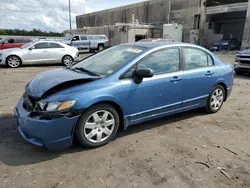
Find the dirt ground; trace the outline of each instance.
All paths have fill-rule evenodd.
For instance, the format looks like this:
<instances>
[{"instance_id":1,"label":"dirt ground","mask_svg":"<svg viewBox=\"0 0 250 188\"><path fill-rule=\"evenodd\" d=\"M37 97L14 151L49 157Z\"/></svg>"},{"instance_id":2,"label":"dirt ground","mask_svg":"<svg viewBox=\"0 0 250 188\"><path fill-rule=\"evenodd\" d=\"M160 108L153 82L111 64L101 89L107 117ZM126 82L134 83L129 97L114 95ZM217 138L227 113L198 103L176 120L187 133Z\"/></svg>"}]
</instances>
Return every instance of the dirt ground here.
<instances>
[{"instance_id":1,"label":"dirt ground","mask_svg":"<svg viewBox=\"0 0 250 188\"><path fill-rule=\"evenodd\" d=\"M0 93L0 188L8 187L12 188L16 187L67 188L112 188L116 187L127 188L150 188L154 187L175 188L222 188L235 187L250 188L250 94L250 75L236 77L234 89L232 94L219 113L207 116L201 109L145 123L128 128L125 132L119 132L117 139L105 146L97 149L87 150L77 145L60 152L50 152L44 149L36 147L24 141L18 133L13 115L13 109L23 92L25 83L40 72L55 68L58 66L32 66L15 69L0 68ZM231 57L219 54L228 61L233 61Z\"/></svg>"}]
</instances>

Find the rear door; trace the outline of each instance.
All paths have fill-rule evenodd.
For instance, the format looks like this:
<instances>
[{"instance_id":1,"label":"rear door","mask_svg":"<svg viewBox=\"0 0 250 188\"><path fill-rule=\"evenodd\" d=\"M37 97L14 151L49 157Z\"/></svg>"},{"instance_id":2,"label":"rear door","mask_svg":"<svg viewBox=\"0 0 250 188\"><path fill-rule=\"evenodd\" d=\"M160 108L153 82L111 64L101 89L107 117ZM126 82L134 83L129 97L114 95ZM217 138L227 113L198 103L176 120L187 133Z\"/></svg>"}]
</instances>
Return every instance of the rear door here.
<instances>
[{"instance_id":1,"label":"rear door","mask_svg":"<svg viewBox=\"0 0 250 188\"><path fill-rule=\"evenodd\" d=\"M183 47L184 66L183 87L184 96L183 101L183 103L184 107L193 106L197 106L205 103L207 98L209 94L212 90L216 82L217 78L217 71L215 66L214 65L213 58L206 52L198 48Z\"/></svg>"},{"instance_id":2,"label":"rear door","mask_svg":"<svg viewBox=\"0 0 250 188\"><path fill-rule=\"evenodd\" d=\"M57 63L61 62L64 55L66 54L65 49L64 47L59 44L55 42L49 42L49 46L50 48L46 51L48 51L47 55L48 53L48 63Z\"/></svg>"},{"instance_id":3,"label":"rear door","mask_svg":"<svg viewBox=\"0 0 250 188\"><path fill-rule=\"evenodd\" d=\"M80 36L81 42L81 47L84 49L89 49L90 47L90 42L87 36Z\"/></svg>"},{"instance_id":4,"label":"rear door","mask_svg":"<svg viewBox=\"0 0 250 188\"><path fill-rule=\"evenodd\" d=\"M19 48L25 44L26 42L26 40L21 38L17 38L15 41L15 43L13 45L14 47Z\"/></svg>"}]
</instances>

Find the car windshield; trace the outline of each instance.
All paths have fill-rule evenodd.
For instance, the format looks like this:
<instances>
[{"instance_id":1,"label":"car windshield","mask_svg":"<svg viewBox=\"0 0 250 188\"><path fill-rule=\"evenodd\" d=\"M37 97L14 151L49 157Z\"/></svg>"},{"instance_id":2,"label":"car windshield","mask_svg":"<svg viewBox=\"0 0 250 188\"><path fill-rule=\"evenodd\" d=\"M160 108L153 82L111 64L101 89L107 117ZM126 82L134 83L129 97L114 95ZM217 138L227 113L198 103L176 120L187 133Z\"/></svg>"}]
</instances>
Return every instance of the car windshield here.
<instances>
[{"instance_id":1,"label":"car windshield","mask_svg":"<svg viewBox=\"0 0 250 188\"><path fill-rule=\"evenodd\" d=\"M70 35L66 37L65 36L64 40L70 40L72 37L72 35Z\"/></svg>"},{"instance_id":2,"label":"car windshield","mask_svg":"<svg viewBox=\"0 0 250 188\"><path fill-rule=\"evenodd\" d=\"M144 47L143 47L124 45L119 45L121 46L116 46L99 53L84 60L72 67L79 69L79 68L83 68L94 73L99 74L97 75L107 76L111 74L119 69L137 57L143 53L148 49Z\"/></svg>"},{"instance_id":3,"label":"car windshield","mask_svg":"<svg viewBox=\"0 0 250 188\"><path fill-rule=\"evenodd\" d=\"M34 42L30 42L28 43L27 43L20 47L22 49L24 49L29 48L33 43L34 45Z\"/></svg>"}]
</instances>

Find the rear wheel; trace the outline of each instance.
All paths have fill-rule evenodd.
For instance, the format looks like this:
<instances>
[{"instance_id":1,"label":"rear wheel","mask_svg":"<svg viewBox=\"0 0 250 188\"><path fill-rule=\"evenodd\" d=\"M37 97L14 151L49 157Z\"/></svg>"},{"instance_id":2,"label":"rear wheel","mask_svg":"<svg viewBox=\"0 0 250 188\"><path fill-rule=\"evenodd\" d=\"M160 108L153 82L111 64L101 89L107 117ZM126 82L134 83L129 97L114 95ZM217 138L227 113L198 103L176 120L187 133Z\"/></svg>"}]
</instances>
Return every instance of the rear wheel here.
<instances>
[{"instance_id":1,"label":"rear wheel","mask_svg":"<svg viewBox=\"0 0 250 188\"><path fill-rule=\"evenodd\" d=\"M225 92L224 88L220 85L216 85L213 90L210 94L208 99L207 102L206 111L209 113L215 113L219 111L223 104L225 99Z\"/></svg>"},{"instance_id":2,"label":"rear wheel","mask_svg":"<svg viewBox=\"0 0 250 188\"><path fill-rule=\"evenodd\" d=\"M94 148L102 146L106 144L113 139L116 134L118 130L119 124L119 116L116 110L111 106L107 104L101 104L92 107L87 110L82 116L79 121L76 128L76 132L75 133L78 140L83 146L91 148Z\"/></svg>"},{"instance_id":3,"label":"rear wheel","mask_svg":"<svg viewBox=\"0 0 250 188\"><path fill-rule=\"evenodd\" d=\"M12 68L16 68L20 66L21 64L21 59L19 57L13 55L9 56L6 60L6 63L8 67Z\"/></svg>"},{"instance_id":4,"label":"rear wheel","mask_svg":"<svg viewBox=\"0 0 250 188\"><path fill-rule=\"evenodd\" d=\"M70 55L65 55L62 59L62 63L66 66L71 66L73 64L74 60Z\"/></svg>"}]
</instances>

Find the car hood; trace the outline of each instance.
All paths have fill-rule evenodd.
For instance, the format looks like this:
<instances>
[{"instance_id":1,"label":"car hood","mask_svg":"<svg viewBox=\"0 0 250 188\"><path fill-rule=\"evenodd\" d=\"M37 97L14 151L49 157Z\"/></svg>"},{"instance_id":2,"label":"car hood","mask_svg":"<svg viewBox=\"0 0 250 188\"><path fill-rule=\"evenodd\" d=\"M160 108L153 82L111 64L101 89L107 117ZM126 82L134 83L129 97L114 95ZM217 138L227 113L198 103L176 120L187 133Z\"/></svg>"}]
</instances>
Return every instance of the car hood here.
<instances>
[{"instance_id":1,"label":"car hood","mask_svg":"<svg viewBox=\"0 0 250 188\"><path fill-rule=\"evenodd\" d=\"M6 49L0 50L0 53L11 52L18 51L22 50L19 48L10 48Z\"/></svg>"},{"instance_id":2,"label":"car hood","mask_svg":"<svg viewBox=\"0 0 250 188\"><path fill-rule=\"evenodd\" d=\"M237 54L249 54L250 56L250 49L245 49L247 50L238 51Z\"/></svg>"},{"instance_id":3,"label":"car hood","mask_svg":"<svg viewBox=\"0 0 250 188\"><path fill-rule=\"evenodd\" d=\"M43 72L38 75L32 80L29 83L27 88L26 88L29 95L35 98L45 98L48 96L65 89L71 87L81 84L100 79L99 77L91 76L87 74L83 73L78 73L66 68L60 68L58 69L54 69L49 71Z\"/></svg>"}]
</instances>

